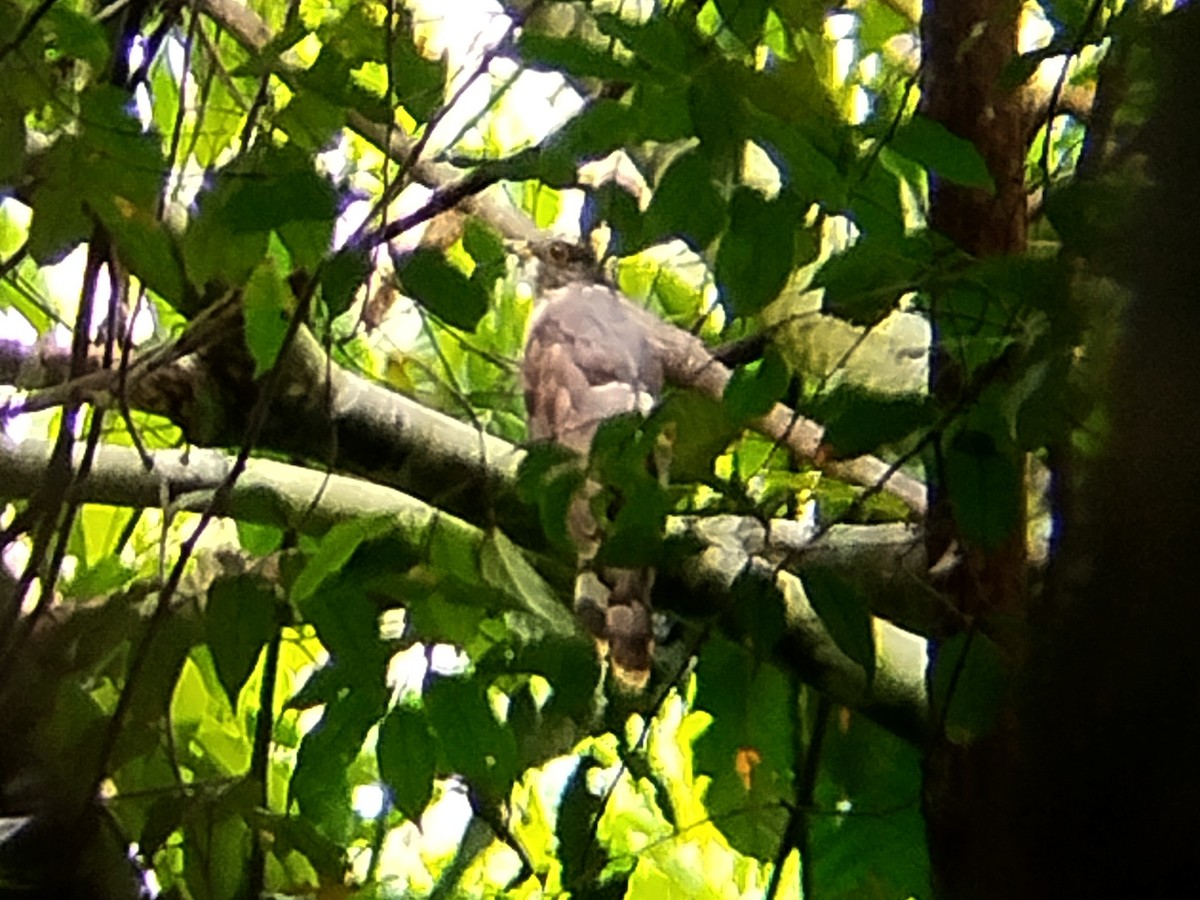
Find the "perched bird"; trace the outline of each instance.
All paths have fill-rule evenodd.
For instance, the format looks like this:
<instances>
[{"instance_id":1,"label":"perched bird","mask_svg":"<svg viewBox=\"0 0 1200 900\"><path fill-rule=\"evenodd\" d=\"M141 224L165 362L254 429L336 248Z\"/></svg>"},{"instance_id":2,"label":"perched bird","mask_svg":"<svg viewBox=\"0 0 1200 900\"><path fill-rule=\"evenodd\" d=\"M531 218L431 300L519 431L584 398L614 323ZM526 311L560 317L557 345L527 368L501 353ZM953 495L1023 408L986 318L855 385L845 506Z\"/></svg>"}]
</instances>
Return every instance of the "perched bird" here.
<instances>
[{"instance_id":1,"label":"perched bird","mask_svg":"<svg viewBox=\"0 0 1200 900\"><path fill-rule=\"evenodd\" d=\"M656 344L653 325L659 320L624 297L606 277L590 248L559 239L532 244L529 251L537 258L536 301L525 346L522 375L529 434L533 440L550 440L586 456L600 423L614 416L631 412L648 413L661 394L664 380L661 349ZM654 647L650 596L654 571L593 566L603 535L591 503L602 487L590 478L577 492L569 508L567 526L578 552L579 575L575 587L575 609L581 621L607 652L619 682L639 690L649 679Z\"/></svg>"}]
</instances>

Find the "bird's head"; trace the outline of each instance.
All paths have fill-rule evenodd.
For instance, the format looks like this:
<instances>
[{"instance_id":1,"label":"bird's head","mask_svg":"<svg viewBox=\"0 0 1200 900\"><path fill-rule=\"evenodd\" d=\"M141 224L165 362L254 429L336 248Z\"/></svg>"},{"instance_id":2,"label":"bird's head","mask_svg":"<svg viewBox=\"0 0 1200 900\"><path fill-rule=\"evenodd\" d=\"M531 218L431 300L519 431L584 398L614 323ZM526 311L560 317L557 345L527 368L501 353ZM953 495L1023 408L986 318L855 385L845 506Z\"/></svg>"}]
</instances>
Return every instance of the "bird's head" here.
<instances>
[{"instance_id":1,"label":"bird's head","mask_svg":"<svg viewBox=\"0 0 1200 900\"><path fill-rule=\"evenodd\" d=\"M591 248L585 245L560 239L550 239L530 243L527 252L539 261L536 285L537 296L544 296L547 292L575 283L606 283L606 276Z\"/></svg>"}]
</instances>

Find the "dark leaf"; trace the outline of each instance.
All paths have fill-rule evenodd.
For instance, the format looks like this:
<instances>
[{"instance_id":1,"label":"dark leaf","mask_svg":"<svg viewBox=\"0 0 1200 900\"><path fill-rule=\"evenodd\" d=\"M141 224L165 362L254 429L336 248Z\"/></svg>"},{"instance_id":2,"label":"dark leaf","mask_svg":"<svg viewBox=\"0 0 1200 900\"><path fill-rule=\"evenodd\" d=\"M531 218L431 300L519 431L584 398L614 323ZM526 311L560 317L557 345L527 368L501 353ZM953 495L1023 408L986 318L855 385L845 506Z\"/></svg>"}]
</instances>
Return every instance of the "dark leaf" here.
<instances>
[{"instance_id":1,"label":"dark leaf","mask_svg":"<svg viewBox=\"0 0 1200 900\"><path fill-rule=\"evenodd\" d=\"M602 811L602 801L587 787L588 773L600 766L589 756L584 756L564 786L558 811L555 832L559 847L559 858L563 865L562 880L563 886L573 890L591 883L606 862L606 854L595 839L597 820Z\"/></svg>"},{"instance_id":2,"label":"dark leaf","mask_svg":"<svg viewBox=\"0 0 1200 900\"><path fill-rule=\"evenodd\" d=\"M720 637L705 644L697 666L696 707L712 714L713 722L695 743L695 771L712 779L704 801L714 821L735 849L760 859L773 859L788 816L783 804L794 801L793 766L796 752L797 698L793 682L780 671Z\"/></svg>"},{"instance_id":3,"label":"dark leaf","mask_svg":"<svg viewBox=\"0 0 1200 900\"><path fill-rule=\"evenodd\" d=\"M991 433L974 430L964 430L955 435L945 454L945 478L956 520L964 538L987 550L994 549L1012 537L1014 530L1020 525L1024 496L1024 488L1022 456L1014 450L1002 450Z\"/></svg>"},{"instance_id":4,"label":"dark leaf","mask_svg":"<svg viewBox=\"0 0 1200 900\"><path fill-rule=\"evenodd\" d=\"M623 17L610 13L601 13L596 16L596 23L600 30L609 36L617 38L634 53L639 62L653 71L660 81L664 74L691 77L694 63L694 40L691 24L686 17L655 16L637 24Z\"/></svg>"},{"instance_id":5,"label":"dark leaf","mask_svg":"<svg viewBox=\"0 0 1200 900\"><path fill-rule=\"evenodd\" d=\"M838 647L852 660L862 666L866 672L869 685L873 679L876 665L874 632L868 599L853 586L831 570L817 567L805 568L802 579L808 600Z\"/></svg>"},{"instance_id":6,"label":"dark leaf","mask_svg":"<svg viewBox=\"0 0 1200 900\"><path fill-rule=\"evenodd\" d=\"M671 479L678 482L710 482L714 479L713 466L715 460L741 432L741 425L733 413L726 405L694 392L673 394L655 411L655 419L664 422L663 430L671 432L669 472Z\"/></svg>"},{"instance_id":7,"label":"dark leaf","mask_svg":"<svg viewBox=\"0 0 1200 900\"><path fill-rule=\"evenodd\" d=\"M382 717L386 709L387 693L380 671L378 684L370 688L363 686L345 692L327 706L320 722L304 738L297 755L296 766L289 785L289 798L298 805L300 814L313 823L321 833L338 843L344 844L349 839L353 825L352 786L348 769L361 750L369 729Z\"/></svg>"},{"instance_id":8,"label":"dark leaf","mask_svg":"<svg viewBox=\"0 0 1200 900\"><path fill-rule=\"evenodd\" d=\"M438 59L430 59L422 54L415 43L411 18L402 14L401 19L408 18L407 28L398 31L390 47L391 57L391 82L396 98L417 122L428 122L433 115L444 103L448 61L445 56Z\"/></svg>"},{"instance_id":9,"label":"dark leaf","mask_svg":"<svg viewBox=\"0 0 1200 900\"><path fill-rule=\"evenodd\" d=\"M187 291L186 278L178 247L173 236L150 210L137 208L116 201L112 206L99 206L96 211L109 231L122 261L132 274L174 308L185 309Z\"/></svg>"},{"instance_id":10,"label":"dark leaf","mask_svg":"<svg viewBox=\"0 0 1200 900\"><path fill-rule=\"evenodd\" d=\"M957 635L939 645L932 689L932 703L943 718L946 736L954 743L966 744L988 733L994 727L1008 683L1007 671L1000 650L992 640L979 631Z\"/></svg>"},{"instance_id":11,"label":"dark leaf","mask_svg":"<svg viewBox=\"0 0 1200 900\"><path fill-rule=\"evenodd\" d=\"M225 286L243 285L267 252L270 234L266 231L234 235L227 224L228 216L223 209L235 192L241 175L225 170L217 175L213 187L198 198L199 212L191 218L183 240L183 250L185 269L189 279L201 294L210 282Z\"/></svg>"},{"instance_id":12,"label":"dark leaf","mask_svg":"<svg viewBox=\"0 0 1200 900\"><path fill-rule=\"evenodd\" d=\"M209 589L206 610L206 635L217 675L233 709L237 709L238 695L253 671L261 650L277 631L276 599L274 591L264 581L249 575L239 575L215 580Z\"/></svg>"},{"instance_id":13,"label":"dark leaf","mask_svg":"<svg viewBox=\"0 0 1200 900\"><path fill-rule=\"evenodd\" d=\"M436 740L422 711L405 706L396 706L380 724L377 752L380 775L389 788L395 805L410 821L417 821L432 797L437 757Z\"/></svg>"},{"instance_id":14,"label":"dark leaf","mask_svg":"<svg viewBox=\"0 0 1200 900\"><path fill-rule=\"evenodd\" d=\"M277 166L286 169L280 174L248 174L238 179L221 211L220 221L234 234L271 230L295 221L331 221L336 213L336 194L331 183L309 167L295 169L297 162L291 154L268 157L260 166L267 170Z\"/></svg>"},{"instance_id":15,"label":"dark leaf","mask_svg":"<svg viewBox=\"0 0 1200 900\"><path fill-rule=\"evenodd\" d=\"M736 369L724 392L724 403L735 420L740 423L765 415L784 395L791 381L791 372L780 354L769 349L762 359Z\"/></svg>"},{"instance_id":16,"label":"dark leaf","mask_svg":"<svg viewBox=\"0 0 1200 900\"><path fill-rule=\"evenodd\" d=\"M243 816L214 804L199 804L191 809L185 821L184 838L182 842L183 868L182 874L190 896L202 900L223 900L241 895L245 888L253 835Z\"/></svg>"},{"instance_id":17,"label":"dark leaf","mask_svg":"<svg viewBox=\"0 0 1200 900\"><path fill-rule=\"evenodd\" d=\"M387 533L395 525L389 516L378 515L373 517L343 521L335 525L320 539L315 551L309 554L306 564L293 585L292 596L294 602L300 603L312 596L326 579L337 575L362 543L375 539Z\"/></svg>"},{"instance_id":18,"label":"dark leaf","mask_svg":"<svg viewBox=\"0 0 1200 900\"><path fill-rule=\"evenodd\" d=\"M430 720L439 738L451 771L459 773L489 796L506 796L516 775L516 741L510 729L497 720L482 685L474 679L459 677L444 677L436 680L426 691L425 702Z\"/></svg>"},{"instance_id":19,"label":"dark leaf","mask_svg":"<svg viewBox=\"0 0 1200 900\"><path fill-rule=\"evenodd\" d=\"M366 280L371 270L372 265L369 251L360 248L346 247L337 252L321 272L321 292L330 314L334 317L347 310L353 302L357 290Z\"/></svg>"},{"instance_id":20,"label":"dark leaf","mask_svg":"<svg viewBox=\"0 0 1200 900\"><path fill-rule=\"evenodd\" d=\"M942 124L918 114L898 130L890 144L891 149L923 165L934 175L965 186L979 188L995 193L995 184L983 158L971 142L952 133Z\"/></svg>"},{"instance_id":21,"label":"dark leaf","mask_svg":"<svg viewBox=\"0 0 1200 900\"><path fill-rule=\"evenodd\" d=\"M667 238L677 237L689 242L694 249L701 252L721 232L726 219L725 203L715 184L709 162L700 150L691 150L674 160L663 175L655 190L645 216L642 246L647 246Z\"/></svg>"},{"instance_id":22,"label":"dark leaf","mask_svg":"<svg viewBox=\"0 0 1200 900\"><path fill-rule=\"evenodd\" d=\"M934 411L927 399L919 395L901 395L876 393L854 385L844 385L818 397L805 408L815 419L826 425L825 442L833 447L839 456L851 457L872 451L882 445L902 440L918 429L933 424Z\"/></svg>"},{"instance_id":23,"label":"dark leaf","mask_svg":"<svg viewBox=\"0 0 1200 900\"><path fill-rule=\"evenodd\" d=\"M93 176L86 169L80 148L75 138L64 136L45 153L41 161L41 179L33 191L30 201L33 211L28 240L28 250L33 260L40 265L52 264L61 260L89 235L91 226L82 206L79 184Z\"/></svg>"},{"instance_id":24,"label":"dark leaf","mask_svg":"<svg viewBox=\"0 0 1200 900\"><path fill-rule=\"evenodd\" d=\"M760 311L782 291L792 270L794 247L793 233L800 224L798 209L786 194L775 200L768 200L755 190L743 187L736 190L730 205L730 217L728 229L722 237L716 260L715 273L717 282L724 288L736 316L749 316Z\"/></svg>"},{"instance_id":25,"label":"dark leaf","mask_svg":"<svg viewBox=\"0 0 1200 900\"><path fill-rule=\"evenodd\" d=\"M519 56L535 70L546 70L559 71L573 75L623 81L631 81L644 74L638 67L614 58L611 53L575 37L557 37L524 29L518 40Z\"/></svg>"},{"instance_id":26,"label":"dark leaf","mask_svg":"<svg viewBox=\"0 0 1200 900\"><path fill-rule=\"evenodd\" d=\"M45 21L53 35L52 42L62 55L89 62L94 70L103 70L109 60L109 38L103 26L96 20L59 4L53 4L47 13Z\"/></svg>"},{"instance_id":27,"label":"dark leaf","mask_svg":"<svg viewBox=\"0 0 1200 900\"><path fill-rule=\"evenodd\" d=\"M760 41L768 7L768 0L715 0L715 5L726 25L749 47L753 48Z\"/></svg>"},{"instance_id":28,"label":"dark leaf","mask_svg":"<svg viewBox=\"0 0 1200 900\"><path fill-rule=\"evenodd\" d=\"M928 240L921 235L898 239L867 237L825 263L814 278L813 286L825 290L823 304L826 311L859 325L871 325L883 319L893 310L900 297L917 287L922 277L932 263L932 251Z\"/></svg>"},{"instance_id":29,"label":"dark leaf","mask_svg":"<svg viewBox=\"0 0 1200 900\"><path fill-rule=\"evenodd\" d=\"M469 331L473 329L487 310L489 296L483 285L473 281L438 252L427 248L419 248L411 254L397 260L397 275L406 294L417 300L432 313L449 324Z\"/></svg>"}]
</instances>

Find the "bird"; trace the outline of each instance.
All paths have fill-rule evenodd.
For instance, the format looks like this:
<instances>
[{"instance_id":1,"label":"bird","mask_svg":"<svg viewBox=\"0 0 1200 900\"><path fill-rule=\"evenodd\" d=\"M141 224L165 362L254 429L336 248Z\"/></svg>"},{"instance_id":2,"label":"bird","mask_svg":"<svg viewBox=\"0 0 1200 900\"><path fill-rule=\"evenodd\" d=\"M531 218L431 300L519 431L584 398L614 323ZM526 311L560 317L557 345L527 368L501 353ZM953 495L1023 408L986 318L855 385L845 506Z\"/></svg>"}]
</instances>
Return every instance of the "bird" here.
<instances>
[{"instance_id":1,"label":"bird","mask_svg":"<svg viewBox=\"0 0 1200 900\"><path fill-rule=\"evenodd\" d=\"M529 438L535 441L551 441L586 457L598 428L606 420L623 413L649 414L664 391L663 356L654 336L657 318L625 297L608 278L589 246L561 239L532 242L527 252L539 262L535 283L535 303L527 333L521 370ZM603 528L592 503L603 488L594 478L587 478L572 498L567 515L567 528L578 553L574 604L577 617L610 661L619 686L640 691L649 681L655 646L651 593L655 574L651 568L628 569L598 566L594 562L603 539Z\"/></svg>"}]
</instances>

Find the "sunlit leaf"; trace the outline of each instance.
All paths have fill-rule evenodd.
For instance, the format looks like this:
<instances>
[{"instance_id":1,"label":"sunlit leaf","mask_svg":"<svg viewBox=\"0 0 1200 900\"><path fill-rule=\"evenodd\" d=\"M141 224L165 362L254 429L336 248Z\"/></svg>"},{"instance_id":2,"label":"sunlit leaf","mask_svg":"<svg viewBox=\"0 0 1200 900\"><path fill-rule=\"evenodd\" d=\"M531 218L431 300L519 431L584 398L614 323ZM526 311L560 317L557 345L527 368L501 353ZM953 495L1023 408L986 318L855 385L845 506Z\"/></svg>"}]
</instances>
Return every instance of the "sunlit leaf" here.
<instances>
[{"instance_id":1,"label":"sunlit leaf","mask_svg":"<svg viewBox=\"0 0 1200 900\"><path fill-rule=\"evenodd\" d=\"M256 267L249 280L243 293L244 329L246 344L255 362L255 378L260 377L274 366L288 328L289 314L293 299L288 288L282 281L273 260L267 259Z\"/></svg>"}]
</instances>

